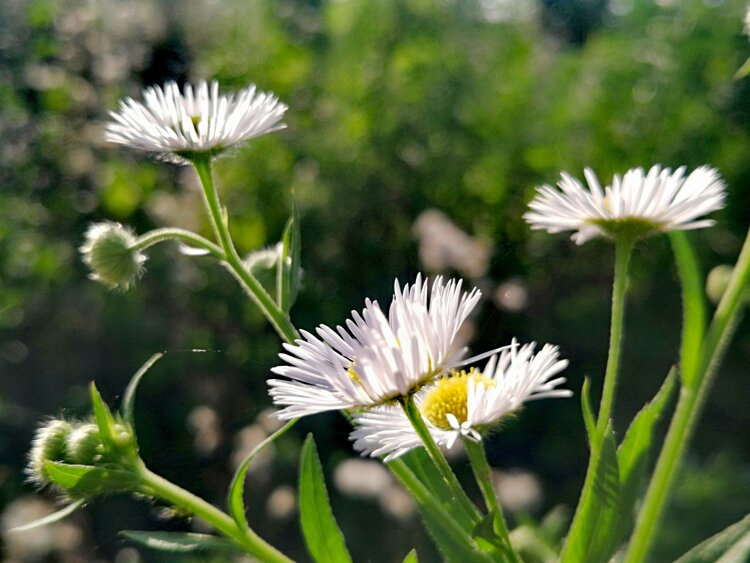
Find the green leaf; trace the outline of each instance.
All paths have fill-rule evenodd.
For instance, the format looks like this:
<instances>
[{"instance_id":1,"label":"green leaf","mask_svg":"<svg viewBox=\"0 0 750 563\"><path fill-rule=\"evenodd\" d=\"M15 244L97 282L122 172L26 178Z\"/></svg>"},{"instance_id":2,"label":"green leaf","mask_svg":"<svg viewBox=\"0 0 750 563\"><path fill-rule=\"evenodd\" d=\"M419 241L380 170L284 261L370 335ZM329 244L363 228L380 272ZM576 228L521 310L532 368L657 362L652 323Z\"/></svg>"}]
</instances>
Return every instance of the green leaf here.
<instances>
[{"instance_id":1,"label":"green leaf","mask_svg":"<svg viewBox=\"0 0 750 563\"><path fill-rule=\"evenodd\" d=\"M750 75L750 57L743 64L736 72L734 76L734 80L739 80L746 77L746 76Z\"/></svg>"},{"instance_id":2,"label":"green leaf","mask_svg":"<svg viewBox=\"0 0 750 563\"><path fill-rule=\"evenodd\" d=\"M156 550L177 553L187 553L201 551L220 551L243 552L243 550L230 541L216 536L194 533L162 532L136 531L126 530L118 533L131 541L145 547Z\"/></svg>"},{"instance_id":3,"label":"green leaf","mask_svg":"<svg viewBox=\"0 0 750 563\"><path fill-rule=\"evenodd\" d=\"M133 490L138 482L138 477L132 473L118 469L112 469L105 467L69 464L50 461L45 461L44 468L50 480L62 488L73 497L88 497L104 493Z\"/></svg>"},{"instance_id":4,"label":"green leaf","mask_svg":"<svg viewBox=\"0 0 750 563\"><path fill-rule=\"evenodd\" d=\"M403 562L401 563L419 563L418 557L416 549L412 549L406 556L403 560Z\"/></svg>"},{"instance_id":5,"label":"green leaf","mask_svg":"<svg viewBox=\"0 0 750 563\"><path fill-rule=\"evenodd\" d=\"M235 473L229 488L227 502L230 512L237 524L246 529L250 529L246 518L244 502L244 486L246 474L251 463L255 458L265 447L273 442L289 430L296 423L298 419L294 419L289 421L277 431L264 440L253 449L238 468Z\"/></svg>"},{"instance_id":6,"label":"green leaf","mask_svg":"<svg viewBox=\"0 0 750 563\"><path fill-rule=\"evenodd\" d=\"M277 300L280 308L288 313L295 301L299 290L299 286L301 267L300 263L301 247L301 241L298 212L296 203L293 199L293 209L292 216L287 223L282 238L282 250L277 271Z\"/></svg>"},{"instance_id":7,"label":"green leaf","mask_svg":"<svg viewBox=\"0 0 750 563\"><path fill-rule=\"evenodd\" d=\"M60 521L74 512L85 504L85 499L79 499L66 506L60 510L39 519L33 521L27 524L16 527L9 530L11 533L28 531L54 523Z\"/></svg>"},{"instance_id":8,"label":"green leaf","mask_svg":"<svg viewBox=\"0 0 750 563\"><path fill-rule=\"evenodd\" d=\"M148 371L157 361L163 357L164 353L158 353L151 356L132 377L124 393L121 408L121 412L124 420L133 428L135 428L134 417L134 403L136 391L141 380Z\"/></svg>"},{"instance_id":9,"label":"green leaf","mask_svg":"<svg viewBox=\"0 0 750 563\"><path fill-rule=\"evenodd\" d=\"M300 467L299 502L301 526L307 547L313 559L319 563L328 563L334 561L344 563L352 561L345 544L343 536L335 520L330 506L321 466L311 433L305 441L301 454Z\"/></svg>"},{"instance_id":10,"label":"green leaf","mask_svg":"<svg viewBox=\"0 0 750 563\"><path fill-rule=\"evenodd\" d=\"M620 495L618 507L618 521L613 540L615 547L625 539L633 525L634 517L634 509L647 475L650 453L652 448L655 428L672 396L677 385L675 368L672 368L656 396L639 411L627 431L624 439L617 451L617 455L620 475Z\"/></svg>"},{"instance_id":11,"label":"green leaf","mask_svg":"<svg viewBox=\"0 0 750 563\"><path fill-rule=\"evenodd\" d=\"M750 557L750 513L744 518L694 547L678 559L674 563L715 563L719 561L728 563L732 561L747 561Z\"/></svg>"},{"instance_id":12,"label":"green leaf","mask_svg":"<svg viewBox=\"0 0 750 563\"><path fill-rule=\"evenodd\" d=\"M513 560L510 552L510 548L503 539L501 533L499 532L500 526L498 522L498 514L491 512L483 517L476 525L472 532L472 536L482 550L486 552L494 561L498 561L502 563Z\"/></svg>"},{"instance_id":13,"label":"green leaf","mask_svg":"<svg viewBox=\"0 0 750 563\"><path fill-rule=\"evenodd\" d=\"M585 378L582 388L581 395L581 403L583 416L589 442L590 448L592 448L595 441L596 425L590 400L590 382L589 378Z\"/></svg>"},{"instance_id":14,"label":"green leaf","mask_svg":"<svg viewBox=\"0 0 750 563\"><path fill-rule=\"evenodd\" d=\"M103 401L100 394L97 389L95 383L91 381L90 388L90 392L95 418L105 449L112 450L117 448L117 432L115 426L115 421L110 409Z\"/></svg>"},{"instance_id":15,"label":"green leaf","mask_svg":"<svg viewBox=\"0 0 750 563\"><path fill-rule=\"evenodd\" d=\"M697 380L706 321L706 308L704 296L704 285L697 260L685 233L681 231L670 232L670 238L682 289L683 313L683 321L680 357L680 371L682 379L687 386L692 388Z\"/></svg>"},{"instance_id":16,"label":"green leaf","mask_svg":"<svg viewBox=\"0 0 750 563\"><path fill-rule=\"evenodd\" d=\"M614 435L609 423L599 446L592 449L591 455L595 456L595 462L590 464L577 510L561 556L562 563L577 563L583 561L606 561L608 558L602 554L610 552L616 520L616 514L620 491L619 474Z\"/></svg>"}]
</instances>

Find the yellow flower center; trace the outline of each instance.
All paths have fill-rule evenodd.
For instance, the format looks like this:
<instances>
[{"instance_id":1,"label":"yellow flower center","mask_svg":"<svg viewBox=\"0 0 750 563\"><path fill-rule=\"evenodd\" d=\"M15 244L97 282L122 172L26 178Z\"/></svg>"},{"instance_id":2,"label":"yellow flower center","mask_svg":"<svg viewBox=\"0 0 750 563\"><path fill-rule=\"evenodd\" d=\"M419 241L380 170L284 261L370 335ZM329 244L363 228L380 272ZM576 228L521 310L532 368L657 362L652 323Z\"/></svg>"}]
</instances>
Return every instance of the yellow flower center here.
<instances>
[{"instance_id":1,"label":"yellow flower center","mask_svg":"<svg viewBox=\"0 0 750 563\"><path fill-rule=\"evenodd\" d=\"M477 383L483 383L487 388L495 385L494 381L482 375L479 371L472 368L469 372L452 370L450 374L440 379L430 388L420 406L421 414L436 427L445 430L450 430L451 426L447 418L448 413L454 415L460 425L467 420L468 384L470 379Z\"/></svg>"}]
</instances>

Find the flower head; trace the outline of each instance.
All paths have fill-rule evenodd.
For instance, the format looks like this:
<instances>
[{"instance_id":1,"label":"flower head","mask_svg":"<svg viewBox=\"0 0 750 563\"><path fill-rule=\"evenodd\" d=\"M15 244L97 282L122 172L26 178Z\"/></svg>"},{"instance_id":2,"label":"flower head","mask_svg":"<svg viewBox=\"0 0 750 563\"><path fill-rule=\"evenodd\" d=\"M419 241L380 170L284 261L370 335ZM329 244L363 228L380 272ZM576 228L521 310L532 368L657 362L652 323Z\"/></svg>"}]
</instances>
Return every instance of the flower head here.
<instances>
[{"instance_id":1,"label":"flower head","mask_svg":"<svg viewBox=\"0 0 750 563\"><path fill-rule=\"evenodd\" d=\"M204 80L195 87L187 84L181 93L175 82L168 82L163 87L153 86L146 88L143 93L144 103L127 98L121 102L119 112L111 112L112 121L106 125L105 140L140 150L157 153L165 160L183 164L188 162L191 157L201 153L217 154L230 147L255 137L281 129L284 125L279 123L287 108L274 94L257 91L254 84L236 94L220 95L218 84L215 80L209 86Z\"/></svg>"},{"instance_id":2,"label":"flower head","mask_svg":"<svg viewBox=\"0 0 750 563\"><path fill-rule=\"evenodd\" d=\"M118 223L109 222L91 224L85 235L85 242L80 248L83 260L91 270L90 277L114 289L127 289L143 273L143 264L147 258L143 253L133 249L136 239L132 231Z\"/></svg>"},{"instance_id":3,"label":"flower head","mask_svg":"<svg viewBox=\"0 0 750 563\"><path fill-rule=\"evenodd\" d=\"M461 436L477 441L481 439L482 433L495 427L507 416L517 411L525 402L536 399L572 396L571 390L555 388L566 381L564 377L554 377L567 366L568 361L558 359L558 347L547 344L535 355L535 343L521 346L514 340L510 347L505 348L500 355L493 356L481 372L475 369L466 372L454 370L419 391L416 397L416 405L437 444L450 448ZM354 415L355 429L351 435L355 449L372 456L387 454L387 461L423 444L403 411L399 406L384 406Z\"/></svg>"},{"instance_id":4,"label":"flower head","mask_svg":"<svg viewBox=\"0 0 750 563\"><path fill-rule=\"evenodd\" d=\"M705 166L699 167L686 177L684 166L674 172L655 164L646 174L642 168L631 169L622 177L615 175L611 186L601 187L593 171L587 168L584 172L588 187L566 173L562 173L558 190L548 185L537 188L537 194L530 204L530 210L523 216L533 229L544 229L551 233L569 230L576 231L571 238L579 245L598 235L613 236L624 234L638 238L658 232L704 228L713 224L712 220L696 220L702 216L723 207L725 195L724 185L715 169Z\"/></svg>"},{"instance_id":5,"label":"flower head","mask_svg":"<svg viewBox=\"0 0 750 563\"><path fill-rule=\"evenodd\" d=\"M355 311L344 327L338 326L335 330L323 325L318 327L315 335L305 331L295 344L284 344L286 352L279 355L287 364L271 370L289 380L268 380L275 404L285 406L276 416L285 419L327 411L380 405L411 393L421 386L460 364L466 352L465 348L456 348L456 337L460 327L480 298L480 291L463 292L461 282L436 279L430 292L419 276L413 285L401 287L395 282L395 293L387 317L376 302L368 300L361 314Z\"/></svg>"}]
</instances>

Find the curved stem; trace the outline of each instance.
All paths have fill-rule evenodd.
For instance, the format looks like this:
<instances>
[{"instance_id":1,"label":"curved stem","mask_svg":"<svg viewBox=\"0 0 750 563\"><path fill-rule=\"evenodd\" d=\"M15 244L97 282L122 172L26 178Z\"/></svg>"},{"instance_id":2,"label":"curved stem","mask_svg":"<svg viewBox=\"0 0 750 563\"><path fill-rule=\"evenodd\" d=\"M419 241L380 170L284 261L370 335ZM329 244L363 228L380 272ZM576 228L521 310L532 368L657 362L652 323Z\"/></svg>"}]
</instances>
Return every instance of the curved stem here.
<instances>
[{"instance_id":1,"label":"curved stem","mask_svg":"<svg viewBox=\"0 0 750 563\"><path fill-rule=\"evenodd\" d=\"M600 441L610 418L615 394L617 378L619 369L622 340L625 298L627 289L627 276L629 262L634 242L631 237L619 237L616 242L615 268L613 286L609 349L603 389L596 427L596 442ZM597 449L592 448L592 453Z\"/></svg>"},{"instance_id":2,"label":"curved stem","mask_svg":"<svg viewBox=\"0 0 750 563\"><path fill-rule=\"evenodd\" d=\"M201 155L192 161L203 187L203 198L210 217L213 230L225 255L223 261L224 266L231 272L246 292L261 310L283 339L288 342L292 342L298 337L298 333L286 314L280 308L258 281L244 266L231 238L228 228L227 219L222 209L212 178L210 155Z\"/></svg>"},{"instance_id":3,"label":"curved stem","mask_svg":"<svg viewBox=\"0 0 750 563\"><path fill-rule=\"evenodd\" d=\"M461 486L446 459L434 440L421 415L415 404L412 396L401 398L401 404L405 413L425 447L428 454L451 491L454 497L461 505L472 521L476 523L479 519L479 514L476 507L470 500Z\"/></svg>"},{"instance_id":4,"label":"curved stem","mask_svg":"<svg viewBox=\"0 0 750 563\"><path fill-rule=\"evenodd\" d=\"M139 237L130 249L136 251L144 250L163 241L174 240L184 243L192 247L197 247L205 250L221 261L224 259L225 255L222 249L210 241L199 235L190 231L178 228L160 228L145 233Z\"/></svg>"},{"instance_id":5,"label":"curved stem","mask_svg":"<svg viewBox=\"0 0 750 563\"><path fill-rule=\"evenodd\" d=\"M231 517L204 500L150 471L142 463L138 470L141 480L140 491L146 495L157 497L202 519L226 536L234 541L260 560L271 563L293 563L290 559L266 542L251 530L247 529L242 530Z\"/></svg>"},{"instance_id":6,"label":"curved stem","mask_svg":"<svg viewBox=\"0 0 750 563\"><path fill-rule=\"evenodd\" d=\"M463 442L478 485L484 498L486 507L489 513L495 513L494 522L496 531L506 545L508 555L517 563L521 563L520 559L513 549L509 537L507 525L498 499L495 491L492 485L491 474L491 469L487 459L483 444L465 436Z\"/></svg>"},{"instance_id":7,"label":"curved stem","mask_svg":"<svg viewBox=\"0 0 750 563\"><path fill-rule=\"evenodd\" d=\"M703 408L717 372L740 317L750 277L750 235L749 231L728 287L717 308L703 345L700 364L693 383L689 386L683 383L679 400L668 431L663 448L659 456L625 559L625 563L639 563L645 559L659 525L660 519L669 496L675 475L680 466L687 446Z\"/></svg>"}]
</instances>

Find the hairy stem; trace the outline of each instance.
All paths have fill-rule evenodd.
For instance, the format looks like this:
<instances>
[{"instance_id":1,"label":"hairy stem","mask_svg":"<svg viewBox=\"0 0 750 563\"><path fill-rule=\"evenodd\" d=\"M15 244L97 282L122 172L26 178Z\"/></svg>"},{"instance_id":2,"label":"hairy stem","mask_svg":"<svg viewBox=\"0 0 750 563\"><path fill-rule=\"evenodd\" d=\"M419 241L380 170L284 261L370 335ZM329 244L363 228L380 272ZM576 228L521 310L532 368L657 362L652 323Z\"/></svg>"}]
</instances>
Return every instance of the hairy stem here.
<instances>
[{"instance_id":1,"label":"hairy stem","mask_svg":"<svg viewBox=\"0 0 750 563\"><path fill-rule=\"evenodd\" d=\"M222 248L201 236L190 231L178 228L160 228L145 233L139 237L130 249L136 251L144 250L156 244L164 241L175 240L183 243L192 247L196 247L205 250L219 260L224 260L225 254Z\"/></svg>"}]
</instances>

